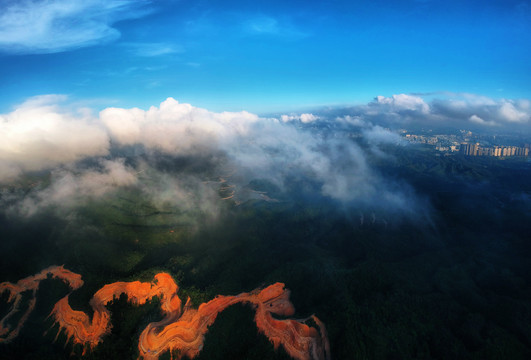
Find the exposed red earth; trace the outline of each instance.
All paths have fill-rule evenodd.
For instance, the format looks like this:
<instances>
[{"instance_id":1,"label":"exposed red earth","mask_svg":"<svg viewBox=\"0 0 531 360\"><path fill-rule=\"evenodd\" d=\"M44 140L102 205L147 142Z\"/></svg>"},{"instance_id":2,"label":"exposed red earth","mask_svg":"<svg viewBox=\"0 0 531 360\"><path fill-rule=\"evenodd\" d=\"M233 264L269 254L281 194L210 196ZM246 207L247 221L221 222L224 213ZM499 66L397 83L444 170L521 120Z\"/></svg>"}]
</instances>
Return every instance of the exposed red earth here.
<instances>
[{"instance_id":1,"label":"exposed red earth","mask_svg":"<svg viewBox=\"0 0 531 360\"><path fill-rule=\"evenodd\" d=\"M202 349L205 334L220 312L232 305L239 303L251 304L255 311L255 321L258 328L273 344L276 350L281 344L292 358L302 360L330 360L329 344L324 324L313 315L303 320L286 319L282 320L275 319L272 315L289 316L294 314L294 308L289 299L290 293L282 283L276 283L265 288L233 296L218 296L209 302L201 304L198 309L192 308L189 297L184 306L177 294L178 286L168 273L158 273L152 282L117 282L106 285L95 293L89 303L94 311L92 320L84 312L73 310L68 303L68 295L57 302L50 314L59 327L74 344L81 344L85 352L96 347L111 330L111 314L105 305L122 294L127 295L128 301L136 305L144 304L155 296L160 298L163 320L149 324L140 335L138 346L140 357L146 359L156 359L167 351L178 353L178 360L186 355L190 358L197 356ZM81 276L59 266L53 266L42 271L38 274L21 280L14 284L7 282L0 284L0 294L9 291L8 303L13 303L10 311L0 322L0 343L7 343L16 337L35 305L35 297L40 281L45 279L50 275L67 283L73 291L82 286ZM11 316L18 312L22 295L26 291L32 291L33 296L25 312L13 330L6 324ZM317 328L304 324L309 319L313 320Z\"/></svg>"},{"instance_id":2,"label":"exposed red earth","mask_svg":"<svg viewBox=\"0 0 531 360\"><path fill-rule=\"evenodd\" d=\"M35 306L36 300L36 293L41 281L45 279L50 275L54 278L60 279L69 285L72 290L76 290L83 285L83 281L80 275L63 268L63 266L52 266L43 270L37 274L20 280L15 284L7 282L0 283L0 293L9 292L8 302L12 303L11 310L0 321L0 343L7 343L16 337ZM7 321L20 310L20 303L22 299L22 293L27 291L32 291L32 297L28 303L28 307L18 322L16 326L12 329L7 325Z\"/></svg>"}]
</instances>

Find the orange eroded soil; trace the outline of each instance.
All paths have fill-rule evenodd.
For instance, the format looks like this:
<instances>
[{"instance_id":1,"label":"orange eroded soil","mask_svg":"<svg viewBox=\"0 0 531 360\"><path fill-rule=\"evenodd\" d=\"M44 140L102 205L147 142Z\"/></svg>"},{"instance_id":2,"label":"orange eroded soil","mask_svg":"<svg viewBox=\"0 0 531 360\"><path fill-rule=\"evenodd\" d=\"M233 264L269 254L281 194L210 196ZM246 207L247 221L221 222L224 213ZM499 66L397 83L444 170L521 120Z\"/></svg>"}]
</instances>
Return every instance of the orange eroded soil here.
<instances>
[{"instance_id":1,"label":"orange eroded soil","mask_svg":"<svg viewBox=\"0 0 531 360\"><path fill-rule=\"evenodd\" d=\"M72 290L78 289L83 285L83 281L80 275L63 268L63 266L52 266L43 270L38 274L20 280L15 284L7 282L0 283L0 293L9 292L8 303L12 303L11 309L0 321L0 343L7 343L16 337L30 314L34 309L36 301L36 295L40 282L45 279L50 275L54 278L60 279L69 285ZM28 307L13 330L7 323L12 316L20 311L20 304L22 297L22 293L28 291L32 291L32 297L28 303Z\"/></svg>"},{"instance_id":2,"label":"orange eroded soil","mask_svg":"<svg viewBox=\"0 0 531 360\"><path fill-rule=\"evenodd\" d=\"M291 316L295 310L289 299L290 293L282 283L276 283L263 289L234 296L218 296L209 302L201 304L198 309L192 309L189 298L183 308L177 293L179 287L168 273L158 273L152 282L118 282L106 285L97 292L89 302L95 312L91 321L84 312L73 310L68 304L68 294L54 306L51 314L61 330L75 343L83 345L85 351L94 348L111 329L110 319L111 315L106 306L109 302L123 294L135 305L142 305L157 295L161 300L162 321L149 323L140 335L138 347L140 356L145 359L157 359L163 352L177 350L180 358L185 355L192 358L198 355L202 348L205 334L220 312L235 303L248 303L255 309L255 321L258 328L274 345L275 349L281 344L292 358L303 360L330 360L330 351L325 326L316 316L310 316L318 328L309 326L302 321L289 319L277 320L271 315ZM59 278L68 283L73 291L83 285L81 276L59 267L51 267L34 276L23 279L16 284L6 283L0 284L0 292L10 291L9 302L13 302L12 310L0 321L0 341L7 342L16 336L35 304L35 296L39 282L50 274L55 278ZM32 290L34 296L26 312L14 330L10 330L4 323L18 308L22 291Z\"/></svg>"}]
</instances>

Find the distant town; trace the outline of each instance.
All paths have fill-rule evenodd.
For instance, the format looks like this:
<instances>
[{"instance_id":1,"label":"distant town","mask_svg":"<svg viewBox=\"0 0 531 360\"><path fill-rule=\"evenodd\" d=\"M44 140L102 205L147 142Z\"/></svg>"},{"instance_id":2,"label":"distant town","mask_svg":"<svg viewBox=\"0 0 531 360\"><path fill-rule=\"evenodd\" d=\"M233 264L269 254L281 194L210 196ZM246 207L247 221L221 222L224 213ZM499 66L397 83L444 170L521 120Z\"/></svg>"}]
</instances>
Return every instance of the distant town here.
<instances>
[{"instance_id":1,"label":"distant town","mask_svg":"<svg viewBox=\"0 0 531 360\"><path fill-rule=\"evenodd\" d=\"M527 143L522 143L522 139L516 139L512 137L500 135L478 135L466 130L460 130L458 134L442 135L420 134L413 134L406 130L400 130L401 136L407 141L411 143L424 144L433 146L435 150L447 156L459 154L467 156L487 156L503 158L512 157L529 157L531 144Z\"/></svg>"}]
</instances>

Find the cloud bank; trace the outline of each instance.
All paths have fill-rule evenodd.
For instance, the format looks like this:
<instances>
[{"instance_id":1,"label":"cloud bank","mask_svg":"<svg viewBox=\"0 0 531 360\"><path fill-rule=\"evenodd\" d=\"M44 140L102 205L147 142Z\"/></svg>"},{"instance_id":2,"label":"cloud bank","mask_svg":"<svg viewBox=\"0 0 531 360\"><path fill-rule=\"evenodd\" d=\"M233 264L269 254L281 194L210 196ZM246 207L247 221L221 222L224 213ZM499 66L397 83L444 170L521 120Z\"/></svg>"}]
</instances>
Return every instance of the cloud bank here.
<instances>
[{"instance_id":1,"label":"cloud bank","mask_svg":"<svg viewBox=\"0 0 531 360\"><path fill-rule=\"evenodd\" d=\"M266 181L285 193L295 191L313 197L325 197L344 202L353 202L414 212L414 195L380 176L368 163L366 150L345 134L340 133L330 136L314 129L314 125L323 119L310 113L277 118L263 118L248 112L213 112L168 98L157 107L143 109L106 108L96 115L84 109L70 110L59 104L65 99L57 94L30 99L11 112L0 116L0 131L5 140L0 146L0 182L6 184L31 171L49 171L49 185L41 183L25 195L20 206L24 214L31 214L47 206L67 206L87 198L99 198L121 187L135 187L154 202L162 205L170 203L186 209L197 209L214 214L220 209L216 202L225 197L245 201L245 193L249 194L248 184L255 179ZM380 127L365 127L365 135L371 145L394 142L396 135ZM219 195L219 188L230 186L234 194Z\"/></svg>"},{"instance_id":2,"label":"cloud bank","mask_svg":"<svg viewBox=\"0 0 531 360\"><path fill-rule=\"evenodd\" d=\"M298 120L303 123L310 123L315 121L319 119L319 117L313 114L309 113L303 113L299 115L295 114L287 115L281 115L281 119L283 122L287 122L291 121Z\"/></svg>"},{"instance_id":3,"label":"cloud bank","mask_svg":"<svg viewBox=\"0 0 531 360\"><path fill-rule=\"evenodd\" d=\"M462 94L444 93L444 98L437 98L427 102L422 96L402 94L389 97L379 96L372 102L366 105L345 109L335 109L334 111L351 116L356 116L364 120L380 124L400 126L418 126L426 128L462 128L483 129L496 128L500 130L523 130L531 123L531 104L529 100L525 99L514 100L510 99L496 99L470 94Z\"/></svg>"},{"instance_id":4,"label":"cloud bank","mask_svg":"<svg viewBox=\"0 0 531 360\"><path fill-rule=\"evenodd\" d=\"M48 95L33 98L22 104L14 111L8 114L0 115L0 133L3 139L0 143L0 180L12 179L26 171L34 171L46 169L62 164L74 162L89 157L107 155L109 148L108 134L103 127L90 117L88 111L81 109L78 115L71 114L60 108L58 104L64 97L56 95Z\"/></svg>"},{"instance_id":5,"label":"cloud bank","mask_svg":"<svg viewBox=\"0 0 531 360\"><path fill-rule=\"evenodd\" d=\"M27 0L25 1L7 1L0 5L0 50L11 53L33 54L61 52L111 41L115 40L120 37L120 32L113 26L117 21L139 17L147 12L145 5L150 2L139 0L88 0L80 1L58 0Z\"/></svg>"},{"instance_id":6,"label":"cloud bank","mask_svg":"<svg viewBox=\"0 0 531 360\"><path fill-rule=\"evenodd\" d=\"M411 187L381 176L368 159L375 156L393 161L381 145L403 143L393 127L423 126L430 128L449 126L490 128L523 127L530 125L531 103L526 100L493 99L467 94L427 102L420 96L402 94L389 97L380 96L367 105L330 111L285 115L266 118L247 112L213 112L168 98L158 106L147 109L109 107L96 115L86 109L73 109L61 105L66 99L58 94L31 98L10 113L0 115L0 183L9 184L31 172L44 171L49 173L49 184L36 186L22 201L23 213L30 214L44 207L72 204L84 198L99 198L121 187L135 187L161 207L168 204L190 210L197 209L215 215L219 210L219 198L243 201L252 198L265 198L249 189L248 185L255 180L266 181L283 193L297 192L312 197L324 197L351 204L384 208L409 213L418 212L419 203Z\"/></svg>"}]
</instances>

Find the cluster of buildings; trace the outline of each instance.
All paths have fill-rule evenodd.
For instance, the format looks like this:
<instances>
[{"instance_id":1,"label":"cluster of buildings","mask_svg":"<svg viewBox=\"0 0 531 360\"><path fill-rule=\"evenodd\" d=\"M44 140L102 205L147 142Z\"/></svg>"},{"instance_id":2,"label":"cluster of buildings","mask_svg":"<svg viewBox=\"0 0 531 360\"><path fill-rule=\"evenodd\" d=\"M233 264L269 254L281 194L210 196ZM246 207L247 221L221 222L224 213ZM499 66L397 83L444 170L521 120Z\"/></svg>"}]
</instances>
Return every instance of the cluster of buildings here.
<instances>
[{"instance_id":1,"label":"cluster of buildings","mask_svg":"<svg viewBox=\"0 0 531 360\"><path fill-rule=\"evenodd\" d=\"M405 134L405 137L407 141L414 143L427 144L431 145L435 145L439 142L437 136L429 136L421 135L409 134Z\"/></svg>"},{"instance_id":2,"label":"cluster of buildings","mask_svg":"<svg viewBox=\"0 0 531 360\"><path fill-rule=\"evenodd\" d=\"M528 143L525 147L509 146L501 146L483 147L478 143L464 143L460 145L460 153L464 155L471 156L492 156L499 157L522 156L529 156L530 146Z\"/></svg>"},{"instance_id":3,"label":"cluster of buildings","mask_svg":"<svg viewBox=\"0 0 531 360\"><path fill-rule=\"evenodd\" d=\"M436 151L447 156L455 154L461 154L467 156L488 156L504 158L509 157L525 157L529 156L531 151L529 143L523 146L505 145L498 145L501 143L519 142L523 139L511 139L506 136L490 135L476 135L469 131L461 130L457 133L436 135L430 134L412 134L405 130L399 131L406 140L412 143L429 145L434 146Z\"/></svg>"}]
</instances>

